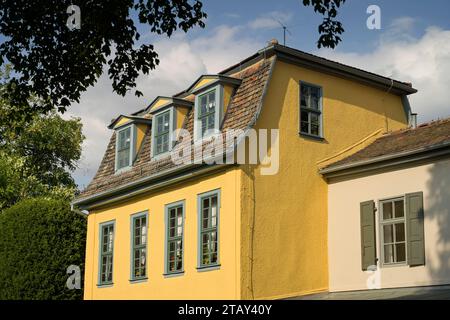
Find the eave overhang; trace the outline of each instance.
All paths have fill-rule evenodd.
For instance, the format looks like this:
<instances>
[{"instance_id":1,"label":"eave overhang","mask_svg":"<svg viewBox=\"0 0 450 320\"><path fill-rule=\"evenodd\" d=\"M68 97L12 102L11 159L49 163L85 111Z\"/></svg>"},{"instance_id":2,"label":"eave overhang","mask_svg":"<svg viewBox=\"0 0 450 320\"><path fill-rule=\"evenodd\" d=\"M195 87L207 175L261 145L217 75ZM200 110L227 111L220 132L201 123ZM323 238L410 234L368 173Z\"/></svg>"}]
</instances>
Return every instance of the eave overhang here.
<instances>
[{"instance_id":1,"label":"eave overhang","mask_svg":"<svg viewBox=\"0 0 450 320\"><path fill-rule=\"evenodd\" d=\"M110 129L117 129L126 125L128 125L131 123L141 123L149 125L151 125L152 121L151 119L135 116L119 115L117 118L112 121L108 127ZM116 125L121 119L125 119L123 118L131 120L129 122L125 123L122 125L116 126Z\"/></svg>"},{"instance_id":2,"label":"eave overhang","mask_svg":"<svg viewBox=\"0 0 450 320\"><path fill-rule=\"evenodd\" d=\"M330 166L319 170L319 173L323 175L326 179L342 178L359 174L369 173L375 171L386 170L400 166L411 165L422 161L432 161L441 158L445 158L450 156L450 142L446 142L422 148L376 157L366 160L350 163L340 165Z\"/></svg>"}]
</instances>

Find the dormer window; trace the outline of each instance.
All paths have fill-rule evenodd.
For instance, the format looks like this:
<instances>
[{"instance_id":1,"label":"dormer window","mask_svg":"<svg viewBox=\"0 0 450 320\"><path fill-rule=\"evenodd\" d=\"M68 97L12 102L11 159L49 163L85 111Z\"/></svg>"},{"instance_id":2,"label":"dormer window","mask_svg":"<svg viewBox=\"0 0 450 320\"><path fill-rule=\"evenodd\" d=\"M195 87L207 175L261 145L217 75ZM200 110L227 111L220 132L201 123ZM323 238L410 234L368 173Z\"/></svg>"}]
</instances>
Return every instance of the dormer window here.
<instances>
[{"instance_id":1,"label":"dormer window","mask_svg":"<svg viewBox=\"0 0 450 320\"><path fill-rule=\"evenodd\" d=\"M240 84L242 80L223 75L203 75L187 90L190 94L195 95L194 120L194 140L197 141L207 137L219 131L223 119L232 97L235 91Z\"/></svg>"},{"instance_id":2,"label":"dormer window","mask_svg":"<svg viewBox=\"0 0 450 320\"><path fill-rule=\"evenodd\" d=\"M154 120L155 125L154 136L154 155L156 156L165 153L169 151L170 138L171 126L170 127L171 109L155 116L155 122Z\"/></svg>"},{"instance_id":3,"label":"dormer window","mask_svg":"<svg viewBox=\"0 0 450 320\"><path fill-rule=\"evenodd\" d=\"M151 124L151 120L147 118L132 115L132 116L121 115L112 121L108 128L115 130L115 172L120 173L131 168L139 150L143 140Z\"/></svg>"},{"instance_id":4,"label":"dormer window","mask_svg":"<svg viewBox=\"0 0 450 320\"><path fill-rule=\"evenodd\" d=\"M207 131L216 128L215 124L216 104L216 89L200 96L199 99L199 106L198 119L201 124L201 137L204 137Z\"/></svg>"},{"instance_id":5,"label":"dormer window","mask_svg":"<svg viewBox=\"0 0 450 320\"><path fill-rule=\"evenodd\" d=\"M174 135L177 129L181 129L183 123L193 104L193 102L175 97L168 97L158 96L149 106L147 109L152 116L152 131L151 154L152 158L157 159L165 155L171 151L176 139Z\"/></svg>"},{"instance_id":6,"label":"dormer window","mask_svg":"<svg viewBox=\"0 0 450 320\"><path fill-rule=\"evenodd\" d=\"M205 138L215 130L219 130L220 122L222 118L223 112L223 88L220 84L210 90L204 93L200 93L196 96L195 111L195 122L194 126L195 134L195 140Z\"/></svg>"},{"instance_id":7,"label":"dormer window","mask_svg":"<svg viewBox=\"0 0 450 320\"><path fill-rule=\"evenodd\" d=\"M132 142L134 134L133 133L133 125L130 125L122 129L119 129L116 133L116 171L125 169L132 165L132 152L133 146Z\"/></svg>"}]
</instances>

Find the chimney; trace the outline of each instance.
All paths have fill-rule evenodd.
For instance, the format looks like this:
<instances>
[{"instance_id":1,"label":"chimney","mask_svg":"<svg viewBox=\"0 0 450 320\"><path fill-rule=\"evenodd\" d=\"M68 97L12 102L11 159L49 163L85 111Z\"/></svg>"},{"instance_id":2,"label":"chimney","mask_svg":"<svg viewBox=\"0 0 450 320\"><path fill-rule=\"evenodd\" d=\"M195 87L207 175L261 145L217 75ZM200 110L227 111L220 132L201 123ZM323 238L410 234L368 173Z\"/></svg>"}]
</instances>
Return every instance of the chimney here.
<instances>
[{"instance_id":1,"label":"chimney","mask_svg":"<svg viewBox=\"0 0 450 320\"><path fill-rule=\"evenodd\" d=\"M410 116L410 121L409 126L414 129L417 128L417 113L411 113Z\"/></svg>"},{"instance_id":2,"label":"chimney","mask_svg":"<svg viewBox=\"0 0 450 320\"><path fill-rule=\"evenodd\" d=\"M268 42L268 46L278 45L279 43L277 39L274 38L269 41Z\"/></svg>"}]
</instances>

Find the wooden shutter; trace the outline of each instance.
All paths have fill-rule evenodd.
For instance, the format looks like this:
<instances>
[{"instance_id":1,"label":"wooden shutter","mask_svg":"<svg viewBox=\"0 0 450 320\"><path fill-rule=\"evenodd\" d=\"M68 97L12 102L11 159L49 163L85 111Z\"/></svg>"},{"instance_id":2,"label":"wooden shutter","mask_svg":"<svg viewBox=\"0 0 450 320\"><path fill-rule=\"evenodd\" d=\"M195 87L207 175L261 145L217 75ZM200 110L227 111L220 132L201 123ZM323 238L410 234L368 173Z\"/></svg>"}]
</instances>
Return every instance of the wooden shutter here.
<instances>
[{"instance_id":1,"label":"wooden shutter","mask_svg":"<svg viewBox=\"0 0 450 320\"><path fill-rule=\"evenodd\" d=\"M376 265L376 250L375 217L375 206L374 201L368 201L360 204L360 213L361 235L361 250L362 270L366 271L370 265Z\"/></svg>"},{"instance_id":2,"label":"wooden shutter","mask_svg":"<svg viewBox=\"0 0 450 320\"><path fill-rule=\"evenodd\" d=\"M406 218L407 228L408 254L408 266L414 266L425 265L425 257L424 234L424 220L423 197L423 193L421 192L408 194L406 196Z\"/></svg>"}]
</instances>

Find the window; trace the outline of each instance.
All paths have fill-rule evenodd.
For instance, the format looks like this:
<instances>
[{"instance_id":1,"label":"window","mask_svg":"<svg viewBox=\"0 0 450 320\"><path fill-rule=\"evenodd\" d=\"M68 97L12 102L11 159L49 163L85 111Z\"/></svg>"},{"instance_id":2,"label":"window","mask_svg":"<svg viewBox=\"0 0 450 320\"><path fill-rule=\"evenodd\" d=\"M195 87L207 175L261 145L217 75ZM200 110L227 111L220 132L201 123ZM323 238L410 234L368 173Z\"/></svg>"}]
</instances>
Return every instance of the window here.
<instances>
[{"instance_id":1,"label":"window","mask_svg":"<svg viewBox=\"0 0 450 320\"><path fill-rule=\"evenodd\" d=\"M166 207L167 227L167 244L166 248L167 252L166 259L166 274L170 274L179 273L183 272L183 243L184 221L184 203L180 203L174 204Z\"/></svg>"},{"instance_id":2,"label":"window","mask_svg":"<svg viewBox=\"0 0 450 320\"><path fill-rule=\"evenodd\" d=\"M170 126L171 110L169 110L155 116L155 126L153 143L154 143L154 156L165 153L169 151L170 139L170 130L171 130Z\"/></svg>"},{"instance_id":3,"label":"window","mask_svg":"<svg viewBox=\"0 0 450 320\"><path fill-rule=\"evenodd\" d=\"M208 93L204 94L199 97L199 106L198 119L201 125L201 137L205 136L206 130L210 130L215 128L215 115L216 97L216 93L214 89Z\"/></svg>"},{"instance_id":4,"label":"window","mask_svg":"<svg viewBox=\"0 0 450 320\"><path fill-rule=\"evenodd\" d=\"M320 87L308 84L301 82L300 85L300 133L304 134L309 135L320 137L322 136L322 90Z\"/></svg>"},{"instance_id":5,"label":"window","mask_svg":"<svg viewBox=\"0 0 450 320\"><path fill-rule=\"evenodd\" d=\"M147 274L146 272L147 258L147 214L141 214L143 213L133 216L132 217L132 233L131 237L132 245L132 254L131 277L132 280L136 280L145 279Z\"/></svg>"},{"instance_id":6,"label":"window","mask_svg":"<svg viewBox=\"0 0 450 320\"><path fill-rule=\"evenodd\" d=\"M113 260L114 228L114 224L112 221L111 223L103 224L100 227L101 232L100 235L101 239L100 254L100 271L99 284L102 285L108 284L112 284L113 276Z\"/></svg>"},{"instance_id":7,"label":"window","mask_svg":"<svg viewBox=\"0 0 450 320\"><path fill-rule=\"evenodd\" d=\"M219 212L219 193L218 191L201 195L199 199L200 203L199 221L200 225L200 232L199 239L200 237L199 250L200 254L199 261L199 268L218 265L218 234Z\"/></svg>"},{"instance_id":8,"label":"window","mask_svg":"<svg viewBox=\"0 0 450 320\"><path fill-rule=\"evenodd\" d=\"M382 246L382 255L384 264L395 264L406 263L406 231L405 208L405 203L404 198L399 198L397 199L389 200L381 202L380 227Z\"/></svg>"},{"instance_id":9,"label":"window","mask_svg":"<svg viewBox=\"0 0 450 320\"><path fill-rule=\"evenodd\" d=\"M132 127L131 126L117 131L116 154L116 171L127 167L131 166L132 144L131 145L132 135Z\"/></svg>"},{"instance_id":10,"label":"window","mask_svg":"<svg viewBox=\"0 0 450 320\"><path fill-rule=\"evenodd\" d=\"M208 91L197 94L195 101L195 110L194 115L195 119L194 128L194 132L195 140L205 138L219 129L220 122L223 115L223 85L217 85Z\"/></svg>"}]
</instances>

